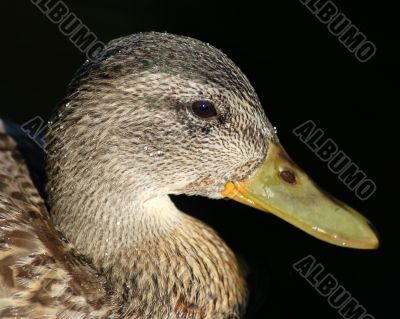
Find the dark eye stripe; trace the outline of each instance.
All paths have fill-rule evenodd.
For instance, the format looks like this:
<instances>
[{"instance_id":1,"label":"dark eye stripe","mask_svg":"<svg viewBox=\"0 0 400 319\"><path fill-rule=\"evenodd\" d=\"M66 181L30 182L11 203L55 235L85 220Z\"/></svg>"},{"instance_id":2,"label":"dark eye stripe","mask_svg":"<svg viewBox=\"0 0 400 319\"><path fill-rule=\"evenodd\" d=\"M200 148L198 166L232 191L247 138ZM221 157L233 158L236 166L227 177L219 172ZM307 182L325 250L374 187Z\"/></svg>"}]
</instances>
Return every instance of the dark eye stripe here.
<instances>
[{"instance_id":1,"label":"dark eye stripe","mask_svg":"<svg viewBox=\"0 0 400 319\"><path fill-rule=\"evenodd\" d=\"M217 116L217 112L214 106L211 102L205 101L197 101L193 103L191 108L193 113L200 118L204 119L208 119L213 118Z\"/></svg>"}]
</instances>

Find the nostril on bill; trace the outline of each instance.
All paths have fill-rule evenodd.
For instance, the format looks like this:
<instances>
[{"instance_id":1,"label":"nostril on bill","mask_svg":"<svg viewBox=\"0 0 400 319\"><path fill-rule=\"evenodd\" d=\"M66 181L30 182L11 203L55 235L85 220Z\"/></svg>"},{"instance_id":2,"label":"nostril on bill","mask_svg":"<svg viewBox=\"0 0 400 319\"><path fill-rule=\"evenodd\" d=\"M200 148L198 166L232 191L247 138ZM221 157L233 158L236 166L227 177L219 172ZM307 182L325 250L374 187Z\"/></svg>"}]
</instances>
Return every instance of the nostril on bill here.
<instances>
[{"instance_id":1,"label":"nostril on bill","mask_svg":"<svg viewBox=\"0 0 400 319\"><path fill-rule=\"evenodd\" d=\"M295 173L291 170L283 170L279 172L279 176L286 182L290 184L295 184L296 182L296 177Z\"/></svg>"}]
</instances>

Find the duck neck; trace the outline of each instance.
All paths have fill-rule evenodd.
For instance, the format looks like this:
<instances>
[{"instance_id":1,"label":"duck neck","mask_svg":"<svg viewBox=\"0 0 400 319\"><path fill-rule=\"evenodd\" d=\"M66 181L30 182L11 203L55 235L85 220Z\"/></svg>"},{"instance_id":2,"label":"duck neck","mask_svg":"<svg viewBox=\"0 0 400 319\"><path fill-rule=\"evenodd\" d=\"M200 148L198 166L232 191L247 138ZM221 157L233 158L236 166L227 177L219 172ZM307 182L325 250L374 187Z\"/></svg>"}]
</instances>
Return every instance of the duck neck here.
<instances>
[{"instance_id":1,"label":"duck neck","mask_svg":"<svg viewBox=\"0 0 400 319\"><path fill-rule=\"evenodd\" d=\"M168 195L147 198L138 193L107 192L103 192L107 196L100 196L92 191L86 191L76 187L71 194L64 196L68 201L61 198L57 201L53 200L51 204L54 221L69 241L76 247L79 252L88 257L99 271L129 274L130 264L134 261L138 251L150 245L156 245L161 238L168 237L180 224L184 215L175 207Z\"/></svg>"},{"instance_id":2,"label":"duck neck","mask_svg":"<svg viewBox=\"0 0 400 319\"><path fill-rule=\"evenodd\" d=\"M98 272L102 273L107 281L109 288L113 291L111 295L112 303L121 306L120 312L130 318L164 318L166 314L176 311L178 317L198 311L207 318L227 317L235 310L235 319L246 300L245 282L233 253L213 230L203 223L179 211L172 202L168 195L150 196L148 186L145 192L128 192L128 185L117 187L110 178L107 183L86 183L91 179L82 177L82 184L78 181L74 184L64 179L72 175L65 173L49 180L54 181L54 189L49 192L49 202L54 220L69 241L76 247L78 251L91 259ZM139 184L135 189L141 189Z\"/></svg>"}]
</instances>

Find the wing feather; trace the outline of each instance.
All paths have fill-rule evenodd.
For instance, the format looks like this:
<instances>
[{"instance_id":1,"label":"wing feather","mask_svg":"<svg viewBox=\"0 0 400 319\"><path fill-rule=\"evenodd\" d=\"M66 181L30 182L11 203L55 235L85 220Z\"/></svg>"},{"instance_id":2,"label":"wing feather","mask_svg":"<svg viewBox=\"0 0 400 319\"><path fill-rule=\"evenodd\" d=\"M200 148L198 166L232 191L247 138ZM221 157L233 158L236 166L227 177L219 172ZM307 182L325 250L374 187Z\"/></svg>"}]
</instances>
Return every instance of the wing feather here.
<instances>
[{"instance_id":1,"label":"wing feather","mask_svg":"<svg viewBox=\"0 0 400 319\"><path fill-rule=\"evenodd\" d=\"M32 181L27 167L18 151L16 142L7 135L3 124L0 119L0 318L61 318L65 319L86 318L115 318L109 301L104 279L94 271L89 262L79 255L54 226L51 221L47 208Z\"/></svg>"}]
</instances>

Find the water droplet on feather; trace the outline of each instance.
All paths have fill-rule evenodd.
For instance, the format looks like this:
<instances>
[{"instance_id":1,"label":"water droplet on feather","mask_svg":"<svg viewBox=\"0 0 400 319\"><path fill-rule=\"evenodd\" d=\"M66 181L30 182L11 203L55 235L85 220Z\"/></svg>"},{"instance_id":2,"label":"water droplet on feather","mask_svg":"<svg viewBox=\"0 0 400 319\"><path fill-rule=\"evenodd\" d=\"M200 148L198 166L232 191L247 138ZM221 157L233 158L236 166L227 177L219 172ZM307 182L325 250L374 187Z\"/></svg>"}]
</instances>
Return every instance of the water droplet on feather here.
<instances>
[{"instance_id":1,"label":"water droplet on feather","mask_svg":"<svg viewBox=\"0 0 400 319\"><path fill-rule=\"evenodd\" d=\"M149 155L152 157L157 156L162 156L164 153L162 151L158 150L153 152L152 151Z\"/></svg>"}]
</instances>

